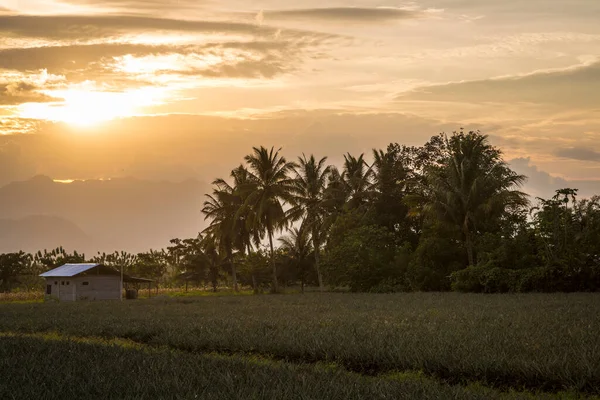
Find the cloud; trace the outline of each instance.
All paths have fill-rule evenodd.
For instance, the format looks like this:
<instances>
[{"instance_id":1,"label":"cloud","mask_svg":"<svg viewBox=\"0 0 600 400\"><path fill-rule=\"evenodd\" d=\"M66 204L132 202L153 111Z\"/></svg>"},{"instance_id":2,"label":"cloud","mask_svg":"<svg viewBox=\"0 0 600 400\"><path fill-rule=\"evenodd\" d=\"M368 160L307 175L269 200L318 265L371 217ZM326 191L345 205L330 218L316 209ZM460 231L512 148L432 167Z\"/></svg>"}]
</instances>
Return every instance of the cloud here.
<instances>
[{"instance_id":1,"label":"cloud","mask_svg":"<svg viewBox=\"0 0 600 400\"><path fill-rule=\"evenodd\" d=\"M402 101L406 100L477 103L483 102L498 103L531 103L566 106L571 107L597 107L600 90L600 62L597 62L565 69L532 73L528 75L452 83L441 85L421 87L409 92L402 93L396 98Z\"/></svg>"},{"instance_id":2,"label":"cloud","mask_svg":"<svg viewBox=\"0 0 600 400\"><path fill-rule=\"evenodd\" d=\"M57 101L61 100L49 96L39 92L40 88L30 83L24 82L14 82L8 83L0 84L0 106L13 105L30 102L48 102Z\"/></svg>"},{"instance_id":3,"label":"cloud","mask_svg":"<svg viewBox=\"0 0 600 400\"><path fill-rule=\"evenodd\" d=\"M0 78L4 69L23 73L47 68L50 73L64 75L68 83L78 83L89 79L108 84L111 89L135 86L145 79L154 81L162 75L194 76L232 78L269 78L298 69L307 56L307 48L325 48L338 36L305 31L276 29L243 23L179 20L132 16L22 16L0 17L0 36L2 31L31 38L39 36L52 37L65 45L8 48L0 50ZM130 43L123 33L161 34L164 30L192 32L198 39L169 44ZM324 53L312 51L311 58ZM211 33L219 33L220 39L215 39ZM79 43L83 39L91 39L95 41ZM98 43L99 40L110 40L110 43ZM206 42L209 37L214 41Z\"/></svg>"},{"instance_id":4,"label":"cloud","mask_svg":"<svg viewBox=\"0 0 600 400\"><path fill-rule=\"evenodd\" d=\"M569 148L564 148L558 149L554 154L559 157L566 158L583 161L591 161L600 162L600 152L588 148L574 147Z\"/></svg>"},{"instance_id":5,"label":"cloud","mask_svg":"<svg viewBox=\"0 0 600 400\"><path fill-rule=\"evenodd\" d=\"M257 37L274 37L280 29L266 26L259 26L254 23L215 21L188 20L148 17L144 16L106 15L87 16L81 15L54 15L46 16L19 15L15 16L0 16L0 33L32 38L60 39L65 40L86 40L118 37L126 33L150 32L154 33L163 31L203 33L207 34L214 33L236 35L249 35ZM323 38L332 38L336 35L296 30L286 30L286 35L291 38L300 38L309 36Z\"/></svg>"},{"instance_id":6,"label":"cloud","mask_svg":"<svg viewBox=\"0 0 600 400\"><path fill-rule=\"evenodd\" d=\"M262 9L261 11L259 11L255 17L255 21L260 25L262 25L264 22L264 13Z\"/></svg>"},{"instance_id":7,"label":"cloud","mask_svg":"<svg viewBox=\"0 0 600 400\"><path fill-rule=\"evenodd\" d=\"M161 74L177 74L183 76L197 76L231 78L270 78L296 69L303 61L302 56L304 51L311 43L280 41L245 41L241 42L208 43L203 45L157 46L138 44L105 44L20 48L0 50L0 69L16 70L24 73L44 69L51 73L65 76L69 82L74 83L94 79L111 82L130 87L140 83L136 77L152 71L155 77ZM136 64L142 69L136 72ZM132 62L135 66L127 66Z\"/></svg>"},{"instance_id":8,"label":"cloud","mask_svg":"<svg viewBox=\"0 0 600 400\"><path fill-rule=\"evenodd\" d=\"M4 118L0 117L0 138L8 138L16 134L36 132L39 131L40 121L31 119L21 118ZM0 141L0 148L3 144L7 144L4 141Z\"/></svg>"},{"instance_id":9,"label":"cloud","mask_svg":"<svg viewBox=\"0 0 600 400\"><path fill-rule=\"evenodd\" d=\"M134 10L138 11L143 10L171 10L175 8L180 10L183 9L196 9L203 1L193 0L63 0L63 3L76 5L95 6L105 9L116 8Z\"/></svg>"},{"instance_id":10,"label":"cloud","mask_svg":"<svg viewBox=\"0 0 600 400\"><path fill-rule=\"evenodd\" d=\"M272 78L281 74L293 71L295 67L289 61L272 55L267 55L257 60L251 59L239 60L228 62L219 63L213 67L202 69L192 70L187 73L189 75L198 75L206 77L219 78Z\"/></svg>"},{"instance_id":11,"label":"cloud","mask_svg":"<svg viewBox=\"0 0 600 400\"><path fill-rule=\"evenodd\" d=\"M277 40L270 38L254 38L234 40L229 37L224 37L222 42L217 40L198 44L187 44L155 45L136 43L108 43L0 49L0 81L8 72L1 70L17 71L22 74L29 73L33 71L46 70L51 74L63 76L68 83L79 83L90 80L105 84L110 90L135 87L150 84L160 77L170 80L169 76L177 76L194 86L190 77L198 76L212 78L248 79L273 78L279 75L297 70L309 56L313 60L325 53L310 51L316 49L326 50L328 41L314 37L284 38Z\"/></svg>"},{"instance_id":12,"label":"cloud","mask_svg":"<svg viewBox=\"0 0 600 400\"><path fill-rule=\"evenodd\" d=\"M95 44L91 45L51 46L6 49L0 50L0 68L27 71L45 69L54 72L62 73L66 71L85 70L89 68L91 64L97 63L102 60L131 54L138 56L169 53L173 51L173 46L154 46L138 44ZM185 53L185 48L179 50Z\"/></svg>"},{"instance_id":13,"label":"cloud","mask_svg":"<svg viewBox=\"0 0 600 400\"><path fill-rule=\"evenodd\" d=\"M524 187L525 192L529 193L533 197L549 198L554 195L556 190L569 187L579 189L579 196L585 198L600 194L600 180L572 180L559 177L553 176L546 172L541 170L535 165L533 165L529 157L522 157L513 159L509 161L510 166L518 173L526 175L528 179Z\"/></svg>"},{"instance_id":14,"label":"cloud","mask_svg":"<svg viewBox=\"0 0 600 400\"><path fill-rule=\"evenodd\" d=\"M423 11L414 9L387 7L370 8L364 7L325 7L323 8L313 8L299 9L281 10L261 11L265 19L288 20L317 20L347 22L365 22L369 23L386 22L422 18L428 14Z\"/></svg>"}]
</instances>

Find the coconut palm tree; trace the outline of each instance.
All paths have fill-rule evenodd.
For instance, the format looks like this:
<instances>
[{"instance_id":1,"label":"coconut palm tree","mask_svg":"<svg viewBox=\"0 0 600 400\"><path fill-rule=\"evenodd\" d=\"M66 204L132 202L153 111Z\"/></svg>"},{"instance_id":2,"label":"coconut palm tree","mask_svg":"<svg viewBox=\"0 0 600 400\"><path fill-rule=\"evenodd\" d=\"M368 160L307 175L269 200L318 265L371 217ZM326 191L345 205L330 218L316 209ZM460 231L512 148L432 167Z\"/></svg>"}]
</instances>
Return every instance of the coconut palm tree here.
<instances>
[{"instance_id":1,"label":"coconut palm tree","mask_svg":"<svg viewBox=\"0 0 600 400\"><path fill-rule=\"evenodd\" d=\"M298 159L298 163L294 170L295 176L293 184L293 200L294 206L290 209L288 214L291 220L296 220L303 219L302 225L306 227L304 230L309 231L314 249L315 265L320 290L323 291L324 287L322 276L320 269L320 250L322 242L322 236L327 210L325 199L325 195L327 187L327 183L331 173L331 166L326 165L327 157L323 157L318 162L312 154L308 159L304 154Z\"/></svg>"},{"instance_id":2,"label":"coconut palm tree","mask_svg":"<svg viewBox=\"0 0 600 400\"><path fill-rule=\"evenodd\" d=\"M261 239L259 233L253 230L253 226L254 216L253 211L246 202L253 186L248 169L245 166L241 165L231 171L231 176L233 180L234 208L237 209L233 227L234 247L240 252L249 254L252 250L252 243L259 244Z\"/></svg>"},{"instance_id":3,"label":"coconut palm tree","mask_svg":"<svg viewBox=\"0 0 600 400\"><path fill-rule=\"evenodd\" d=\"M238 205L236 201L236 194L234 188L222 179L218 179L213 182L214 188L212 194L207 194L202 211L205 215L205 219L211 219L211 224L202 232L211 237L217 247L225 253L225 261L230 267L233 283L234 290L238 292L236 266L233 260L234 234L234 229L236 225L236 217L238 210Z\"/></svg>"},{"instance_id":4,"label":"coconut palm tree","mask_svg":"<svg viewBox=\"0 0 600 400\"><path fill-rule=\"evenodd\" d=\"M345 189L347 193L347 207L351 209L356 208L366 203L371 195L372 191L372 182L373 172L372 168L368 165L364 159L364 154L361 154L359 157L355 157L348 153L349 154L344 155L344 166L342 176L343 181L345 185Z\"/></svg>"},{"instance_id":5,"label":"coconut palm tree","mask_svg":"<svg viewBox=\"0 0 600 400\"><path fill-rule=\"evenodd\" d=\"M252 224L255 236L264 236L265 232L269 240L270 252L270 260L273 272L273 291L277 293L278 289L277 271L274 254L273 237L274 233L281 230L286 226L288 221L284 207L285 203L292 203L293 180L289 175L295 164L287 161L284 157L279 154L281 149L275 151L274 146L270 150L261 146L260 148L254 147L253 153L244 157L248 165L249 179L249 184L243 189L247 196L245 204L249 206L253 213Z\"/></svg>"},{"instance_id":6,"label":"coconut palm tree","mask_svg":"<svg viewBox=\"0 0 600 400\"><path fill-rule=\"evenodd\" d=\"M461 133L454 134L451 138L445 137L443 148L443 163L429 167L427 171L427 198L424 205L424 211L445 224L456 227L461 233L467 254L469 265L475 265L474 242L474 235L484 230L504 215L506 211L528 205L527 195L517 189L524 183L526 177L513 172L502 159L500 151L489 144L486 136L477 132Z\"/></svg>"}]
</instances>

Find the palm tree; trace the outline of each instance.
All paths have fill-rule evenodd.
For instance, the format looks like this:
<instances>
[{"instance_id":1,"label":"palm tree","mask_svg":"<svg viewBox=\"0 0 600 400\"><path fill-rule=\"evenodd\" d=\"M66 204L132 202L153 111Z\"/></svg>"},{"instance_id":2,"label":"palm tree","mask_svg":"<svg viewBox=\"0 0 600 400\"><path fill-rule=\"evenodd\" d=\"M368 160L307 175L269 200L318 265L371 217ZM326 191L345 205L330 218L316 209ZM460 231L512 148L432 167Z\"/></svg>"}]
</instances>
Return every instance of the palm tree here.
<instances>
[{"instance_id":1,"label":"palm tree","mask_svg":"<svg viewBox=\"0 0 600 400\"><path fill-rule=\"evenodd\" d=\"M235 217L233 229L234 247L240 252L249 254L252 250L252 243L260 244L260 234L253 230L254 213L247 203L248 196L252 193L247 189L252 187L252 183L248 169L245 166L241 165L230 172L233 179L234 207L237 209Z\"/></svg>"},{"instance_id":2,"label":"palm tree","mask_svg":"<svg viewBox=\"0 0 600 400\"><path fill-rule=\"evenodd\" d=\"M233 260L234 234L234 229L236 226L236 217L238 210L238 205L236 201L236 194L234 188L222 179L218 179L213 182L214 187L212 195L206 194L207 199L202 210L205 215L205 219L211 219L211 223L203 232L212 238L216 246L225 253L225 262L229 264L232 276L234 290L238 292L236 266Z\"/></svg>"},{"instance_id":3,"label":"palm tree","mask_svg":"<svg viewBox=\"0 0 600 400\"><path fill-rule=\"evenodd\" d=\"M331 173L331 166L325 166L327 157L323 157L317 162L313 154L308 158L304 155L299 158L297 167L294 168L295 176L293 184L294 205L290 210L288 214L291 220L297 220L303 218L303 227L306 223L306 230L310 231L314 249L315 265L320 290L323 291L324 287L322 276L320 269L320 250L322 242L322 237L325 219L327 211L325 197L327 183Z\"/></svg>"},{"instance_id":4,"label":"palm tree","mask_svg":"<svg viewBox=\"0 0 600 400\"><path fill-rule=\"evenodd\" d=\"M335 166L331 166L327 181L326 189L324 193L324 207L326 208L329 215L328 219L332 220L344 211L344 207L348 199L348 191L346 185L340 172Z\"/></svg>"},{"instance_id":5,"label":"palm tree","mask_svg":"<svg viewBox=\"0 0 600 400\"><path fill-rule=\"evenodd\" d=\"M301 292L304 293L306 267L307 267L309 257L312 250L311 242L307 227L303 224L298 228L292 228L289 235L279 238L281 245L281 249L285 251L291 260L292 264L300 271L301 279Z\"/></svg>"},{"instance_id":6,"label":"palm tree","mask_svg":"<svg viewBox=\"0 0 600 400\"><path fill-rule=\"evenodd\" d=\"M502 159L501 152L489 144L486 136L476 132L462 133L455 133L449 140L446 136L443 144L444 156L443 163L427 169L427 198L424 205L425 212L450 226L456 227L461 233L470 266L475 265L474 244L474 235L502 217L508 210L528 205L527 195L516 189L524 183L526 177L513 172Z\"/></svg>"},{"instance_id":7,"label":"palm tree","mask_svg":"<svg viewBox=\"0 0 600 400\"><path fill-rule=\"evenodd\" d=\"M371 167L364 161L364 154L362 154L358 157L355 157L348 153L349 154L344 155L344 167L342 175L342 178L346 188L348 201L347 206L349 208L356 208L366 203L371 195L373 171Z\"/></svg>"},{"instance_id":8,"label":"palm tree","mask_svg":"<svg viewBox=\"0 0 600 400\"><path fill-rule=\"evenodd\" d=\"M295 164L287 160L278 154L281 149L275 151L273 146L270 150L261 146L260 148L254 147L253 153L245 157L249 170L249 183L243 191L248 194L245 203L251 208L253 215L252 225L256 236L264 236L265 232L269 238L270 252L270 257L273 273L273 291L278 292L277 272L274 255L273 238L275 231L283 229L287 223L286 214L284 210L284 203L290 203L294 200L292 195L293 185L293 179L288 176Z\"/></svg>"}]
</instances>

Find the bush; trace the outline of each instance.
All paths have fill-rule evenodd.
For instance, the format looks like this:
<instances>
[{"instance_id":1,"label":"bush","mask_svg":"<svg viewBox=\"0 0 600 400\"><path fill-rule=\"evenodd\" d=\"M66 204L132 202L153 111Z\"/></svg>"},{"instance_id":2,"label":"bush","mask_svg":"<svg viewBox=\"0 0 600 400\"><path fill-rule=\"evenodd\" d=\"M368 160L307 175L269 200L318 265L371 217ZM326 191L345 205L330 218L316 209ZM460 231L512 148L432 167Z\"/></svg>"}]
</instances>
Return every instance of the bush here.
<instances>
[{"instance_id":1,"label":"bush","mask_svg":"<svg viewBox=\"0 0 600 400\"><path fill-rule=\"evenodd\" d=\"M452 290L460 292L486 293L529 292L582 292L595 290L596 281L586 268L579 271L573 271L561 265L552 266L529 268L516 270L503 268L483 266L469 267L451 274Z\"/></svg>"},{"instance_id":2,"label":"bush","mask_svg":"<svg viewBox=\"0 0 600 400\"><path fill-rule=\"evenodd\" d=\"M483 292L483 285L481 281L482 267L469 267L462 270L456 271L452 273L450 277L451 281L451 287L453 291L464 292L468 292L479 293Z\"/></svg>"},{"instance_id":3,"label":"bush","mask_svg":"<svg viewBox=\"0 0 600 400\"><path fill-rule=\"evenodd\" d=\"M448 277L454 272L464 268L464 249L454 241L450 239L433 236L427 236L422 238L413 255L407 276L413 290L428 291L447 291L451 289L451 281Z\"/></svg>"},{"instance_id":4,"label":"bush","mask_svg":"<svg viewBox=\"0 0 600 400\"><path fill-rule=\"evenodd\" d=\"M477 266L475 267L469 267L460 271L456 271L451 275L452 285L452 290L463 292L488 293L497 293L520 292L520 281L523 270L514 270L495 267L491 268L484 266Z\"/></svg>"},{"instance_id":5,"label":"bush","mask_svg":"<svg viewBox=\"0 0 600 400\"><path fill-rule=\"evenodd\" d=\"M364 225L353 229L345 234L342 240L327 249L323 262L323 271L328 283L339 286L349 286L351 291L358 291L383 290L384 286L388 288L383 291L390 291L390 282L394 282L393 287L403 280L401 264L404 257L400 256L405 248L396 246L394 235L385 228L374 225Z\"/></svg>"}]
</instances>

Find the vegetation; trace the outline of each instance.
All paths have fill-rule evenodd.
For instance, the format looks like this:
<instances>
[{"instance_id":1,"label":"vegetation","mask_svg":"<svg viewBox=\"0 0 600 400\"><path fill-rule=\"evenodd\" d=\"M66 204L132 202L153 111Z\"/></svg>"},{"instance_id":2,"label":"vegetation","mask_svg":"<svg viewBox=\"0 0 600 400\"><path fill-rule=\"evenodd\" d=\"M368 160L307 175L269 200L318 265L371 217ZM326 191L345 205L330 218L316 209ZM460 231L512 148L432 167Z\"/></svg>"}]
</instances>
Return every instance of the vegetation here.
<instances>
[{"instance_id":1,"label":"vegetation","mask_svg":"<svg viewBox=\"0 0 600 400\"><path fill-rule=\"evenodd\" d=\"M296 365L249 357L192 354L172 351L167 349L148 350L122 342L60 340L52 336L44 339L21 337L3 338L0 342L0 373L4 378L0 383L0 395L6 399L29 398L60 399L68 398L105 399L169 398L178 399L372 399L411 399L532 399L531 395L516 393L504 393L476 385L467 387L453 386L435 381L418 374L394 374L381 378L372 378L349 373L333 365L325 364L316 366ZM536 398L553 399L559 396L544 395ZM49 370L54 370L53 374L45 374Z\"/></svg>"},{"instance_id":2,"label":"vegetation","mask_svg":"<svg viewBox=\"0 0 600 400\"><path fill-rule=\"evenodd\" d=\"M341 169L327 164L327 158L304 154L295 162L288 161L279 150L257 146L226 179L217 178L201 209L210 224L195 238L175 239L164 249L132 254L122 251L90 257L61 248L29 254L21 252L0 255L0 301L17 300L0 308L0 398L107 398L197 398L499 398L584 398L600 394L599 304L595 294L518 294L522 292L595 292L600 288L600 197L578 199L576 189L562 188L551 199L531 199L519 190L526 178L512 171L482 133L462 132L435 136L420 148L391 144L369 156L346 154ZM126 274L153 279L157 284L153 300L106 303L38 303L44 296L34 290L43 284L37 274L69 262L95 262L122 269ZM390 294L322 293L326 290L374 293L448 291L477 293L400 293ZM291 291L303 293L285 296L253 296L262 292ZM319 292L304 295L306 285L319 287ZM506 292L512 295L482 295Z\"/></svg>"},{"instance_id":3,"label":"vegetation","mask_svg":"<svg viewBox=\"0 0 600 400\"><path fill-rule=\"evenodd\" d=\"M543 393L572 393L574 397L600 393L600 352L597 345L597 333L600 328L600 310L595 294L552 294L500 295L411 293L407 294L350 294L314 293L280 296L178 297L113 303L109 309L103 302L48 304L0 304L0 371L10 385L4 391L46 390L57 396L90 387L115 391L109 393L162 393L178 381L181 385L181 398L199 390L237 392L246 399L263 392L274 398L296 387L295 398L318 398L348 395L346 386L356 384L356 395L370 393L379 398L503 398L497 390L522 392L526 389L538 397ZM420 376L426 380L393 382L387 379L391 376ZM97 341L116 341L132 348L98 347ZM33 379L29 385L14 385L24 379ZM83 373L82 363L97 373ZM50 343L39 341L47 337L61 339ZM87 344L63 342L67 337ZM253 360L272 360L259 366ZM334 370L318 368L335 364ZM472 391L474 383L484 392ZM98 386L88 385L101 377Z\"/></svg>"},{"instance_id":4,"label":"vegetation","mask_svg":"<svg viewBox=\"0 0 600 400\"><path fill-rule=\"evenodd\" d=\"M92 261L123 268L127 274L153 279L162 286L172 286L190 282L196 285L225 286L238 290L240 285L251 286L256 293L266 290L277 292L289 286L308 285L365 292L422 291L505 292L557 292L597 291L600 287L600 197L577 199L577 189L562 188L550 199L531 199L519 189L527 178L512 171L502 158L502 153L480 133L459 131L449 136L444 134L433 137L421 147L408 147L393 143L385 149L373 150L372 162L364 155L345 154L342 169L327 164L327 158L304 154L295 162L288 161L276 148L255 147L239 166L231 171L230 179L216 179L203 207L209 226L195 238L173 240L165 250L152 250L134 255L123 252L100 254L90 259L76 252L69 254L62 248L33 255L18 253L0 255L0 291L28 290L35 285L36 274L66 262Z\"/></svg>"}]
</instances>

